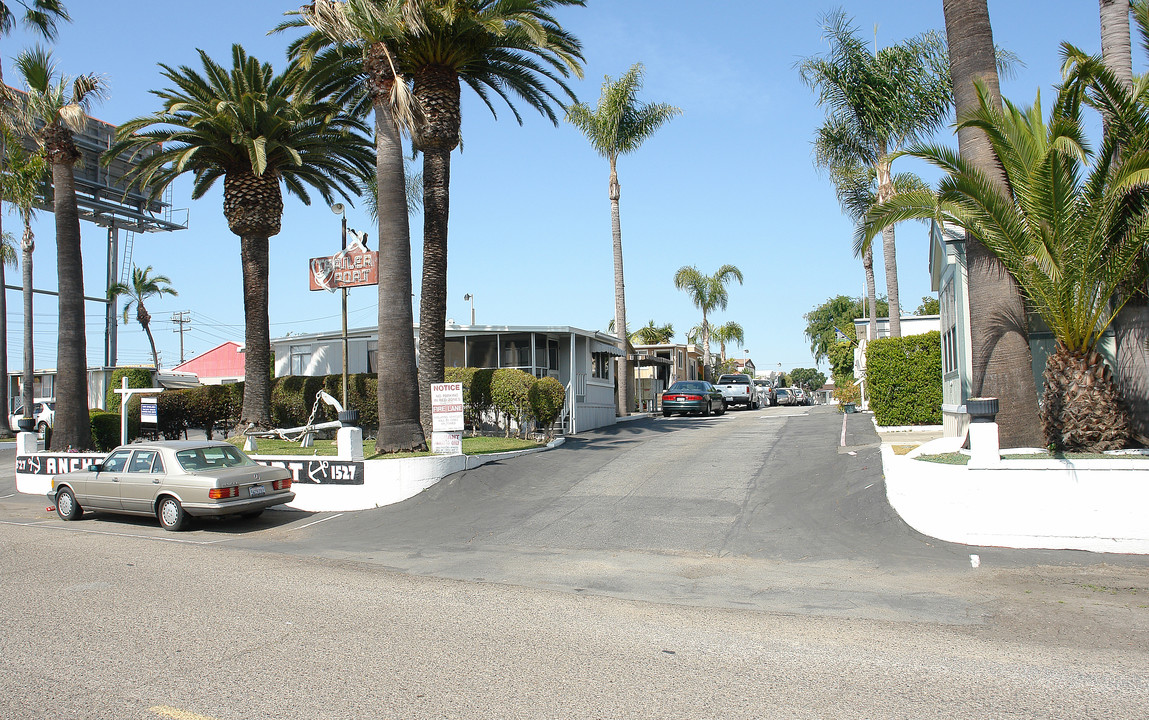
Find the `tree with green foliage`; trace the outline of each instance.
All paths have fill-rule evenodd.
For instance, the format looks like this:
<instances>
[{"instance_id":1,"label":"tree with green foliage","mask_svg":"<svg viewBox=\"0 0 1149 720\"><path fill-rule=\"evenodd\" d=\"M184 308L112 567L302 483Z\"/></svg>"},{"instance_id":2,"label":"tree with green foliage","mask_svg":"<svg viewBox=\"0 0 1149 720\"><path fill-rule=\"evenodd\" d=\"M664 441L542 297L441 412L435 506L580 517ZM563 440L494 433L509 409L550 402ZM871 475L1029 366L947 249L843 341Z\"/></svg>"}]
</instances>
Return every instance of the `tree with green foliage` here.
<instances>
[{"instance_id":1,"label":"tree with green foliage","mask_svg":"<svg viewBox=\"0 0 1149 720\"><path fill-rule=\"evenodd\" d=\"M811 391L815 391L821 388L826 382L826 374L815 368L794 368L789 374L790 380L793 385L804 388Z\"/></svg>"},{"instance_id":2,"label":"tree with green foliage","mask_svg":"<svg viewBox=\"0 0 1149 720\"><path fill-rule=\"evenodd\" d=\"M710 351L712 332L708 317L711 312L727 309L729 296L726 286L735 279L741 285L744 277L738 267L726 263L711 275L704 275L694 266L683 266L675 273L674 282L676 288L687 293L693 305L702 312L702 320L698 328L699 332L697 336L703 347L704 374L712 373Z\"/></svg>"},{"instance_id":3,"label":"tree with green foliage","mask_svg":"<svg viewBox=\"0 0 1149 720\"><path fill-rule=\"evenodd\" d=\"M548 442L553 438L553 425L560 415L565 404L565 389L560 381L552 377L538 378L531 386L528 395L531 410L539 427L543 429Z\"/></svg>"},{"instance_id":4,"label":"tree with green foliage","mask_svg":"<svg viewBox=\"0 0 1149 720\"><path fill-rule=\"evenodd\" d=\"M283 212L283 189L310 205L309 186L329 205L337 194L349 201L374 163L366 125L345 113L336 103L305 88L303 67L294 61L280 74L275 74L270 64L261 63L237 44L233 45L230 70L198 50L203 73L186 66L159 65L171 87L153 93L161 100L162 110L127 121L117 129L116 142L103 156L108 163L123 152L142 158L128 179L154 196L186 172L194 176L192 199L199 199L222 177L224 188L223 210L230 230L240 238L245 322L245 383L240 428L271 426L271 356L268 311L269 239L280 232Z\"/></svg>"},{"instance_id":5,"label":"tree with green foliage","mask_svg":"<svg viewBox=\"0 0 1149 720\"><path fill-rule=\"evenodd\" d=\"M26 89L24 116L51 167L57 252L59 324L57 344L56 405L54 427L50 442L51 450L86 449L92 445L88 407L87 349L84 310L85 305L79 219L74 168L82 156L74 141L74 135L85 127L91 104L103 96L103 84L94 74L70 78L59 73L50 52L38 47L20 53L15 62Z\"/></svg>"},{"instance_id":6,"label":"tree with green foliage","mask_svg":"<svg viewBox=\"0 0 1149 720\"><path fill-rule=\"evenodd\" d=\"M866 316L866 308L863 299L840 295L829 299L803 316L807 323L805 335L810 342L810 350L817 364L827 360L830 348L839 341L838 331L852 342L855 337L854 320ZM877 301L877 309L879 313L888 314L888 303L882 298Z\"/></svg>"},{"instance_id":7,"label":"tree with green foliage","mask_svg":"<svg viewBox=\"0 0 1149 720\"><path fill-rule=\"evenodd\" d=\"M674 332L673 325L670 323L660 326L655 325L655 320L651 319L646 326L641 327L631 335L631 342L642 345L646 345L667 344L673 342Z\"/></svg>"},{"instance_id":8,"label":"tree with green foliage","mask_svg":"<svg viewBox=\"0 0 1149 720\"><path fill-rule=\"evenodd\" d=\"M939 34L931 31L908 39L900 44L872 51L852 21L841 9L822 16L823 39L830 45L826 53L801 60L798 66L800 79L815 91L819 105L826 109L826 123L816 132L815 151L818 164L824 167L861 166L874 169L879 202L895 194L891 166L898 149L929 136L943 124L953 103L945 45ZM882 230L887 296L895 312L889 316L891 337L901 336L894 230L893 223Z\"/></svg>"},{"instance_id":9,"label":"tree with green foliage","mask_svg":"<svg viewBox=\"0 0 1149 720\"><path fill-rule=\"evenodd\" d=\"M912 155L927 160L947 173L936 194L927 192L898 195L871 211L864 230L869 237L895 218L927 217L959 226L995 255L1022 289L1029 305L1056 337L1056 349L1047 359L1040 417L1046 443L1060 449L1094 451L1123 447L1130 429L1109 369L1096 348L1126 299L1119 291L1124 285L1140 286L1149 274L1144 255L1149 238L1149 148L1125 147L1119 164L1115 162L1118 145L1110 135L1096 153L1088 146L1084 130L1081 88L1072 82L1062 87L1047 122L1038 99L1031 108L1020 108L1006 101L1004 111L998 110L985 86L979 83L979 108L959 118L959 127L976 127L988 137L995 157L1008 182L1005 196L980 167L947 148L935 146L914 147Z\"/></svg>"},{"instance_id":10,"label":"tree with green foliage","mask_svg":"<svg viewBox=\"0 0 1149 720\"><path fill-rule=\"evenodd\" d=\"M679 108L663 103L640 103L637 94L641 90L644 70L642 63L637 63L615 82L608 75L604 80L597 108L581 103L574 104L567 110L567 120L584 134L596 152L608 159L610 168L608 192L611 205L612 233L614 261L615 328L627 329L621 229L619 210L620 188L617 172L617 160L619 156L634 152L665 123L682 112ZM619 364L618 383L618 415L625 416L629 414L631 392L629 354L624 352Z\"/></svg>"},{"instance_id":11,"label":"tree with green foliage","mask_svg":"<svg viewBox=\"0 0 1149 720\"><path fill-rule=\"evenodd\" d=\"M733 321L729 321L712 329L711 333L713 340L719 342L721 363L725 364L727 360L727 354L726 347L728 343L735 344L739 347L743 346L745 341L743 327L738 323Z\"/></svg>"},{"instance_id":12,"label":"tree with green foliage","mask_svg":"<svg viewBox=\"0 0 1149 720\"><path fill-rule=\"evenodd\" d=\"M940 303L937 297L933 296L923 296L920 304L915 311L915 314L919 316L926 315L936 315L940 314Z\"/></svg>"},{"instance_id":13,"label":"tree with green foliage","mask_svg":"<svg viewBox=\"0 0 1149 720\"><path fill-rule=\"evenodd\" d=\"M150 326L151 316L144 305L145 299L167 295L178 296L178 292L171 286L171 279L163 275L152 275L152 265L143 269L133 266L131 282L127 284L116 282L108 290L109 301L122 296L127 296L122 315L124 324L129 322L130 311L135 308L135 316L147 336L151 350L154 369L159 370L159 360Z\"/></svg>"}]
</instances>

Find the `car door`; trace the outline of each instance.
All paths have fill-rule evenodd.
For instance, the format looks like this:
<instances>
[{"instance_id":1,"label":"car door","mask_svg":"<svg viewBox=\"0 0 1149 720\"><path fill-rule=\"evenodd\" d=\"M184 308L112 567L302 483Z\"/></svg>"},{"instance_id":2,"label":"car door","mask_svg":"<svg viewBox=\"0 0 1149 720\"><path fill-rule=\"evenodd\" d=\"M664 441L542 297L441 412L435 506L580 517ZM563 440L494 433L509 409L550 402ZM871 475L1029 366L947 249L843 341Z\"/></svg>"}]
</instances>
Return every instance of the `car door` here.
<instances>
[{"instance_id":1,"label":"car door","mask_svg":"<svg viewBox=\"0 0 1149 720\"><path fill-rule=\"evenodd\" d=\"M127 465L126 471L121 475L120 494L122 509L129 512L152 513L154 497L164 481L164 468L159 453L154 450L136 450Z\"/></svg>"},{"instance_id":2,"label":"car door","mask_svg":"<svg viewBox=\"0 0 1149 720\"><path fill-rule=\"evenodd\" d=\"M121 479L125 472L129 458L132 454L132 450L117 450L108 456L102 464L100 472L92 473L87 482L86 500L80 503L93 509L110 509L117 510L121 508L120 491Z\"/></svg>"}]
</instances>

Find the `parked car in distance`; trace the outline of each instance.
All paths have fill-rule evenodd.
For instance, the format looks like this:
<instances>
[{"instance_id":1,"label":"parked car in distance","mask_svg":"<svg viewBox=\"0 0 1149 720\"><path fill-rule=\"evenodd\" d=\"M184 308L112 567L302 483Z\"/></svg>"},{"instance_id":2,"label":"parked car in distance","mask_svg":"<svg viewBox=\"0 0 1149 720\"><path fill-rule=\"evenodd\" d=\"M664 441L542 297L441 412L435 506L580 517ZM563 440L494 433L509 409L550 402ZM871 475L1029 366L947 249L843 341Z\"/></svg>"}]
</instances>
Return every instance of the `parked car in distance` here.
<instances>
[{"instance_id":1,"label":"parked car in distance","mask_svg":"<svg viewBox=\"0 0 1149 720\"><path fill-rule=\"evenodd\" d=\"M747 409L755 409L760 406L757 391L749 376L742 374L725 374L719 376L715 385L723 396L726 406L742 405Z\"/></svg>"},{"instance_id":2,"label":"parked car in distance","mask_svg":"<svg viewBox=\"0 0 1149 720\"><path fill-rule=\"evenodd\" d=\"M719 415L724 414L726 407L722 393L707 381L676 381L662 395L662 413L665 418L676 412L683 414L697 413L707 416L713 413Z\"/></svg>"},{"instance_id":3,"label":"parked car in distance","mask_svg":"<svg viewBox=\"0 0 1149 720\"><path fill-rule=\"evenodd\" d=\"M759 394L760 406L765 407L773 406L777 405L776 395L773 387L768 380L762 379L754 379L753 383Z\"/></svg>"},{"instance_id":4,"label":"parked car in distance","mask_svg":"<svg viewBox=\"0 0 1149 720\"><path fill-rule=\"evenodd\" d=\"M787 388L780 387L775 389L776 396L778 405L786 405L788 406L796 404L796 399L793 393L793 388Z\"/></svg>"},{"instance_id":5,"label":"parked car in distance","mask_svg":"<svg viewBox=\"0 0 1149 720\"><path fill-rule=\"evenodd\" d=\"M804 406L809 405L808 396L803 388L795 387L792 390L795 396L795 403L793 404Z\"/></svg>"},{"instance_id":6,"label":"parked car in distance","mask_svg":"<svg viewBox=\"0 0 1149 720\"><path fill-rule=\"evenodd\" d=\"M237 515L247 518L257 517L265 508L292 501L296 494L291 491L292 475L288 469L258 465L232 444L215 441L163 441L119 446L101 462L92 464L85 470L54 476L48 497L63 520L77 520L85 509L135 515L156 516L164 530L178 531L186 527L190 517Z\"/></svg>"},{"instance_id":7,"label":"parked car in distance","mask_svg":"<svg viewBox=\"0 0 1149 720\"><path fill-rule=\"evenodd\" d=\"M34 428L41 438L45 437L48 430L54 426L54 400L44 399L35 399L31 416L34 421ZM10 430L14 432L19 431L18 421L24 417L24 411L23 404L19 404L9 417Z\"/></svg>"}]
</instances>

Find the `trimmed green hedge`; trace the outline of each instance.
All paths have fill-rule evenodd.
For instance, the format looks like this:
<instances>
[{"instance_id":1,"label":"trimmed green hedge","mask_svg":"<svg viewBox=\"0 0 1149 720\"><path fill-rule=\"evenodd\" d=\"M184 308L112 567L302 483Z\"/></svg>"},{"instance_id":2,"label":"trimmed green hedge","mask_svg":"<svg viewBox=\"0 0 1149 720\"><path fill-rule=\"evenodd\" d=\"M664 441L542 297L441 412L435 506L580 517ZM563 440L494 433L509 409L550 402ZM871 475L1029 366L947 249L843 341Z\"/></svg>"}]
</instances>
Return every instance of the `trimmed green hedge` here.
<instances>
[{"instance_id":1,"label":"trimmed green hedge","mask_svg":"<svg viewBox=\"0 0 1149 720\"><path fill-rule=\"evenodd\" d=\"M942 418L941 409L943 394L940 332L934 331L926 334L873 340L867 345L866 372L870 406L878 424L883 426L941 424Z\"/></svg>"},{"instance_id":2,"label":"trimmed green hedge","mask_svg":"<svg viewBox=\"0 0 1149 720\"><path fill-rule=\"evenodd\" d=\"M148 388L153 386L153 371L145 368L116 368L111 375L105 397L105 405L107 412L118 413L121 405L121 394L114 391L121 388L122 378L128 377L128 388ZM133 397L133 405L138 408L139 396Z\"/></svg>"},{"instance_id":3,"label":"trimmed green hedge","mask_svg":"<svg viewBox=\"0 0 1149 720\"><path fill-rule=\"evenodd\" d=\"M120 416L118 412L108 412L97 410L90 410L90 422L92 442L97 451L107 452L120 445Z\"/></svg>"}]
</instances>

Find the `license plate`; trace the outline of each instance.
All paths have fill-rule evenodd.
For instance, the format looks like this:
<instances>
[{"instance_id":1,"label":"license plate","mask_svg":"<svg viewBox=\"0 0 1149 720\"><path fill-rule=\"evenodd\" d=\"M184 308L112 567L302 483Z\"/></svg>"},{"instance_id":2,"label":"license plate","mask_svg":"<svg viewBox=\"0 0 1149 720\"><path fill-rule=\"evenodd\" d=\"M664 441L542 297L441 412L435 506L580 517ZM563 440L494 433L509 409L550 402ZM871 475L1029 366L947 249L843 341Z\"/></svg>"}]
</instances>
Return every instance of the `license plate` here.
<instances>
[{"instance_id":1,"label":"license plate","mask_svg":"<svg viewBox=\"0 0 1149 720\"><path fill-rule=\"evenodd\" d=\"M251 497L255 497L264 496L266 493L266 488L261 485L255 485L250 488L249 495Z\"/></svg>"},{"instance_id":2,"label":"license plate","mask_svg":"<svg viewBox=\"0 0 1149 720\"><path fill-rule=\"evenodd\" d=\"M679 402L680 402L684 401L684 397L680 396L678 396L674 398L674 401Z\"/></svg>"}]
</instances>

